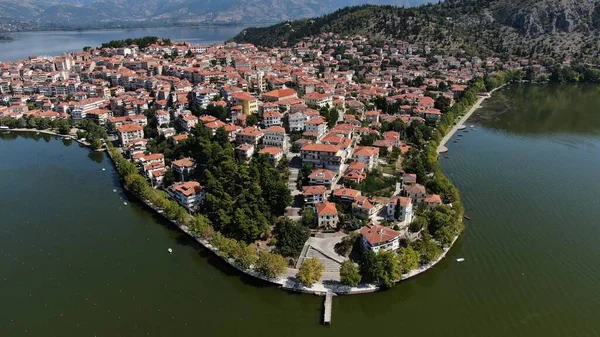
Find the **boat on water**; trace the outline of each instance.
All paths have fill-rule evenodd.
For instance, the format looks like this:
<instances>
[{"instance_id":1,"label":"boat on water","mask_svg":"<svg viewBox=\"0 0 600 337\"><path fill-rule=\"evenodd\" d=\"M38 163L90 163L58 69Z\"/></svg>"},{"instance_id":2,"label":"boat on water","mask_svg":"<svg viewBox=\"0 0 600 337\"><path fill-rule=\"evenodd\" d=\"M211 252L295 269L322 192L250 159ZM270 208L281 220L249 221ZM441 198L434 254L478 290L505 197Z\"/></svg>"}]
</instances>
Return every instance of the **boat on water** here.
<instances>
[{"instance_id":1,"label":"boat on water","mask_svg":"<svg viewBox=\"0 0 600 337\"><path fill-rule=\"evenodd\" d=\"M459 258L455 260L458 262L462 262L466 260L463 258Z\"/></svg>"},{"instance_id":2,"label":"boat on water","mask_svg":"<svg viewBox=\"0 0 600 337\"><path fill-rule=\"evenodd\" d=\"M9 131L9 127L7 126L0 126L0 131Z\"/></svg>"},{"instance_id":3,"label":"boat on water","mask_svg":"<svg viewBox=\"0 0 600 337\"><path fill-rule=\"evenodd\" d=\"M464 215L464 219L469 220L471 220L471 217L467 215Z\"/></svg>"}]
</instances>

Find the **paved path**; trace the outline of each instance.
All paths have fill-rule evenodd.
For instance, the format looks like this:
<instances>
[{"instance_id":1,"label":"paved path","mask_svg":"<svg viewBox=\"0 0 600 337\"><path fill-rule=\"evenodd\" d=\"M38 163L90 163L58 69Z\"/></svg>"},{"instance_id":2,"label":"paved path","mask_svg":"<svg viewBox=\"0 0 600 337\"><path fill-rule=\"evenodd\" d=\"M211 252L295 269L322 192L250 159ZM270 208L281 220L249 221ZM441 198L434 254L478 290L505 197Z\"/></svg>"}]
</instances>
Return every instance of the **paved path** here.
<instances>
[{"instance_id":1,"label":"paved path","mask_svg":"<svg viewBox=\"0 0 600 337\"><path fill-rule=\"evenodd\" d=\"M450 139L459 129L463 129L465 127L464 124L470 117L481 105L484 100L490 97L492 93L501 88L505 86L503 85L493 90L489 93L489 96L480 97L476 102L471 108L449 132L444 136L439 145L437 149L437 153L444 153L448 151L448 149L445 145Z\"/></svg>"}]
</instances>

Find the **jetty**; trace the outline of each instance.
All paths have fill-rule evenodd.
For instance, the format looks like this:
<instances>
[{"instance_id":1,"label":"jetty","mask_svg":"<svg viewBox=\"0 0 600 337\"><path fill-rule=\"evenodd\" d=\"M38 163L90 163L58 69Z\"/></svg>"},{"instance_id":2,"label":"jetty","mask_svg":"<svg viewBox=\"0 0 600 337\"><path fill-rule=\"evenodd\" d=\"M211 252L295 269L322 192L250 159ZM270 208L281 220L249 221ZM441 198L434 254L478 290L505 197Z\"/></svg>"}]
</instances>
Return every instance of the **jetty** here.
<instances>
[{"instance_id":1,"label":"jetty","mask_svg":"<svg viewBox=\"0 0 600 337\"><path fill-rule=\"evenodd\" d=\"M329 291L327 291L325 296L324 309L324 313L323 324L327 325L331 325L332 305L332 301L334 294L333 292Z\"/></svg>"}]
</instances>

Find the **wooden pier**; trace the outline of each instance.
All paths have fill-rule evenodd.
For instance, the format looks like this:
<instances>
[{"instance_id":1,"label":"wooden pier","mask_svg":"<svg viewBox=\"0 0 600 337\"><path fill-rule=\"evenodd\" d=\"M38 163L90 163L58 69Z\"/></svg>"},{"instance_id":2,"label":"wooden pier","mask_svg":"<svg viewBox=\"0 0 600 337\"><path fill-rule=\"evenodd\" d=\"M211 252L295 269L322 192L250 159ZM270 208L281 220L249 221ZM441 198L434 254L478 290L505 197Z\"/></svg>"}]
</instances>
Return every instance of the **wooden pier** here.
<instances>
[{"instance_id":1,"label":"wooden pier","mask_svg":"<svg viewBox=\"0 0 600 337\"><path fill-rule=\"evenodd\" d=\"M331 324L332 306L332 301L334 294L333 292L329 291L328 291L325 296L324 311L324 315L323 322L326 326Z\"/></svg>"}]
</instances>

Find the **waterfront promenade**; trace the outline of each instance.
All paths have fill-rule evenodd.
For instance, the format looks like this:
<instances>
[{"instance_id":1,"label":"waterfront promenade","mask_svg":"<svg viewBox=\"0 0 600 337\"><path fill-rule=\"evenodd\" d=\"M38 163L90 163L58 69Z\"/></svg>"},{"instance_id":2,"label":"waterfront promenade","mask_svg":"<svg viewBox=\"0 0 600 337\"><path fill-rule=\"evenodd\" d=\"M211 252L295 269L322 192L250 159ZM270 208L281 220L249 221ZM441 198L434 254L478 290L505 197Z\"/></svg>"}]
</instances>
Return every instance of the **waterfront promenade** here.
<instances>
[{"instance_id":1,"label":"waterfront promenade","mask_svg":"<svg viewBox=\"0 0 600 337\"><path fill-rule=\"evenodd\" d=\"M462 116L461 118L454 126L442 139L439 144L437 149L437 153L444 153L448 151L446 144L457 131L465 128L466 127L465 123L477 109L481 107L481 105L485 99L489 98L495 91L505 86L503 85L497 88L496 88L489 92L489 95L479 97L473 106L469 109L467 113Z\"/></svg>"}]
</instances>

